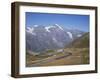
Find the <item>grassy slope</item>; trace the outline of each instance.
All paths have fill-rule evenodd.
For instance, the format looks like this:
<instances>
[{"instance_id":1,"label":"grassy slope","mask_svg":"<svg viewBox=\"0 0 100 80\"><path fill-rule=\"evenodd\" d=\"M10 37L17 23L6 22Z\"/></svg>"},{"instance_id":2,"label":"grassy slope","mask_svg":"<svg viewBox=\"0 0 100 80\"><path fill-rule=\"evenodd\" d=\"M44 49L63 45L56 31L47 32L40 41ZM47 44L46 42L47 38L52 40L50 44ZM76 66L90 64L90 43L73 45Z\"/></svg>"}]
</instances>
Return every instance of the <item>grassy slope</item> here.
<instances>
[{"instance_id":1,"label":"grassy slope","mask_svg":"<svg viewBox=\"0 0 100 80\"><path fill-rule=\"evenodd\" d=\"M77 39L70 44L65 48L65 49L69 50L68 49L74 53L77 49L80 49L80 51L76 53L78 54L79 53L81 57L82 63L85 64L89 63L89 33L84 34L82 37L81 37ZM84 48L85 48L85 49L84 50ZM73 49L73 50L72 51L72 49ZM76 49L76 50L75 51L75 49Z\"/></svg>"},{"instance_id":2,"label":"grassy slope","mask_svg":"<svg viewBox=\"0 0 100 80\"><path fill-rule=\"evenodd\" d=\"M82 37L81 37L75 40L70 44L66 47L73 48L88 48L89 46L89 33L84 34Z\"/></svg>"}]
</instances>

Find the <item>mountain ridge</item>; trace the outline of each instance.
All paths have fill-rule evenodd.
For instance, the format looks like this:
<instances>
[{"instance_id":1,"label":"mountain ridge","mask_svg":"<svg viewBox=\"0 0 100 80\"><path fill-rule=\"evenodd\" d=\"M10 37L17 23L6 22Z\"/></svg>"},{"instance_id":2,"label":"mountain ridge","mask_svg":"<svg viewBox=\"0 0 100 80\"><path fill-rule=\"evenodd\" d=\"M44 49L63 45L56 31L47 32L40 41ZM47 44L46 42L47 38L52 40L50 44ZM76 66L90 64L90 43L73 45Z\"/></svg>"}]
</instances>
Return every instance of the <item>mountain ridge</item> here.
<instances>
[{"instance_id":1,"label":"mountain ridge","mask_svg":"<svg viewBox=\"0 0 100 80\"><path fill-rule=\"evenodd\" d=\"M80 37L78 38L68 45L65 47L72 48L89 48L89 32L86 33Z\"/></svg>"},{"instance_id":2,"label":"mountain ridge","mask_svg":"<svg viewBox=\"0 0 100 80\"><path fill-rule=\"evenodd\" d=\"M26 27L26 49L31 51L40 52L47 49L55 49L64 48L64 46L68 44L77 38L82 36L85 32L77 30L71 30L65 29L57 24L53 24L55 25L46 26L42 25L35 25L32 27Z\"/></svg>"}]
</instances>

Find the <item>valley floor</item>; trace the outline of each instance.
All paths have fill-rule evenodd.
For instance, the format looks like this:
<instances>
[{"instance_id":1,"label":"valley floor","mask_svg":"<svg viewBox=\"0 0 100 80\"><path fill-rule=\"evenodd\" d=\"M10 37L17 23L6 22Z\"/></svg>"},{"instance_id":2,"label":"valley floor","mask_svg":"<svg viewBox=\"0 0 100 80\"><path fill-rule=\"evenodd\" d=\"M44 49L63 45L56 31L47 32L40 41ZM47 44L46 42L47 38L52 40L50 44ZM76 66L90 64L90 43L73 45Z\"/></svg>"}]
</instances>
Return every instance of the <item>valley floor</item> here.
<instances>
[{"instance_id":1,"label":"valley floor","mask_svg":"<svg viewBox=\"0 0 100 80\"><path fill-rule=\"evenodd\" d=\"M47 54L37 55L27 55L26 58L26 67L34 67L38 66L36 67L43 66L54 66L69 65L76 65L85 64L89 64L89 48L66 48L65 50L64 48L62 52L56 52L58 51L53 52L52 51L52 55L48 55L51 54L51 52L45 53Z\"/></svg>"}]
</instances>

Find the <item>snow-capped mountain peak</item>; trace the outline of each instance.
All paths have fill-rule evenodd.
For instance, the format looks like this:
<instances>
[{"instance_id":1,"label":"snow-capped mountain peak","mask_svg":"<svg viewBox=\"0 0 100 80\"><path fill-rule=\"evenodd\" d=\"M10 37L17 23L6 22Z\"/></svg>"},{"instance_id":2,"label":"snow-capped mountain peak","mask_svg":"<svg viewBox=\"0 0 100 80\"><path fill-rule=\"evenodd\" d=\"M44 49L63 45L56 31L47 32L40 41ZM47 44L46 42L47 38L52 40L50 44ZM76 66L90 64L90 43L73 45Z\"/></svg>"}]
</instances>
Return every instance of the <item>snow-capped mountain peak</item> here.
<instances>
[{"instance_id":1,"label":"snow-capped mountain peak","mask_svg":"<svg viewBox=\"0 0 100 80\"><path fill-rule=\"evenodd\" d=\"M67 33L72 40L73 38L72 33L71 32L67 32Z\"/></svg>"},{"instance_id":2,"label":"snow-capped mountain peak","mask_svg":"<svg viewBox=\"0 0 100 80\"><path fill-rule=\"evenodd\" d=\"M27 30L26 31L31 34L34 35L36 35L35 31L34 33L34 28L32 27L27 27Z\"/></svg>"},{"instance_id":3,"label":"snow-capped mountain peak","mask_svg":"<svg viewBox=\"0 0 100 80\"><path fill-rule=\"evenodd\" d=\"M51 26L46 26L45 28L47 32L50 32L50 28L58 28L62 30L63 30L63 28L57 24L55 24Z\"/></svg>"},{"instance_id":4,"label":"snow-capped mountain peak","mask_svg":"<svg viewBox=\"0 0 100 80\"><path fill-rule=\"evenodd\" d=\"M33 27L31 28L32 27L27 27L27 31L31 33L35 30L34 29Z\"/></svg>"},{"instance_id":5,"label":"snow-capped mountain peak","mask_svg":"<svg viewBox=\"0 0 100 80\"><path fill-rule=\"evenodd\" d=\"M47 30L45 31L50 32L50 30L48 30L54 26L48 26L44 28Z\"/></svg>"},{"instance_id":6,"label":"snow-capped mountain peak","mask_svg":"<svg viewBox=\"0 0 100 80\"><path fill-rule=\"evenodd\" d=\"M63 28L57 24L55 24L59 29L63 30Z\"/></svg>"}]
</instances>

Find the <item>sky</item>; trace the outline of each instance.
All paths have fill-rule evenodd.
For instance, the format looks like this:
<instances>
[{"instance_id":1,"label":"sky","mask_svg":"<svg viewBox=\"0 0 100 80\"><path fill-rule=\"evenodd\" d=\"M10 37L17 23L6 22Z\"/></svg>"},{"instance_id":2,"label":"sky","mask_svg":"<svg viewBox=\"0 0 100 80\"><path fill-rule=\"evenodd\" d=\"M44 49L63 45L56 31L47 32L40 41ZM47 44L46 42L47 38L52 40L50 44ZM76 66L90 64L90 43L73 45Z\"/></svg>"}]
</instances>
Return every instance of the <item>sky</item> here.
<instances>
[{"instance_id":1,"label":"sky","mask_svg":"<svg viewBox=\"0 0 100 80\"><path fill-rule=\"evenodd\" d=\"M57 24L59 24L61 27L69 29L77 29L82 31L89 32L89 15L83 15L69 14L60 14L46 13L37 13L31 12L27 12L25 13L26 19L26 27L29 27L35 25L42 25L47 26Z\"/></svg>"}]
</instances>

